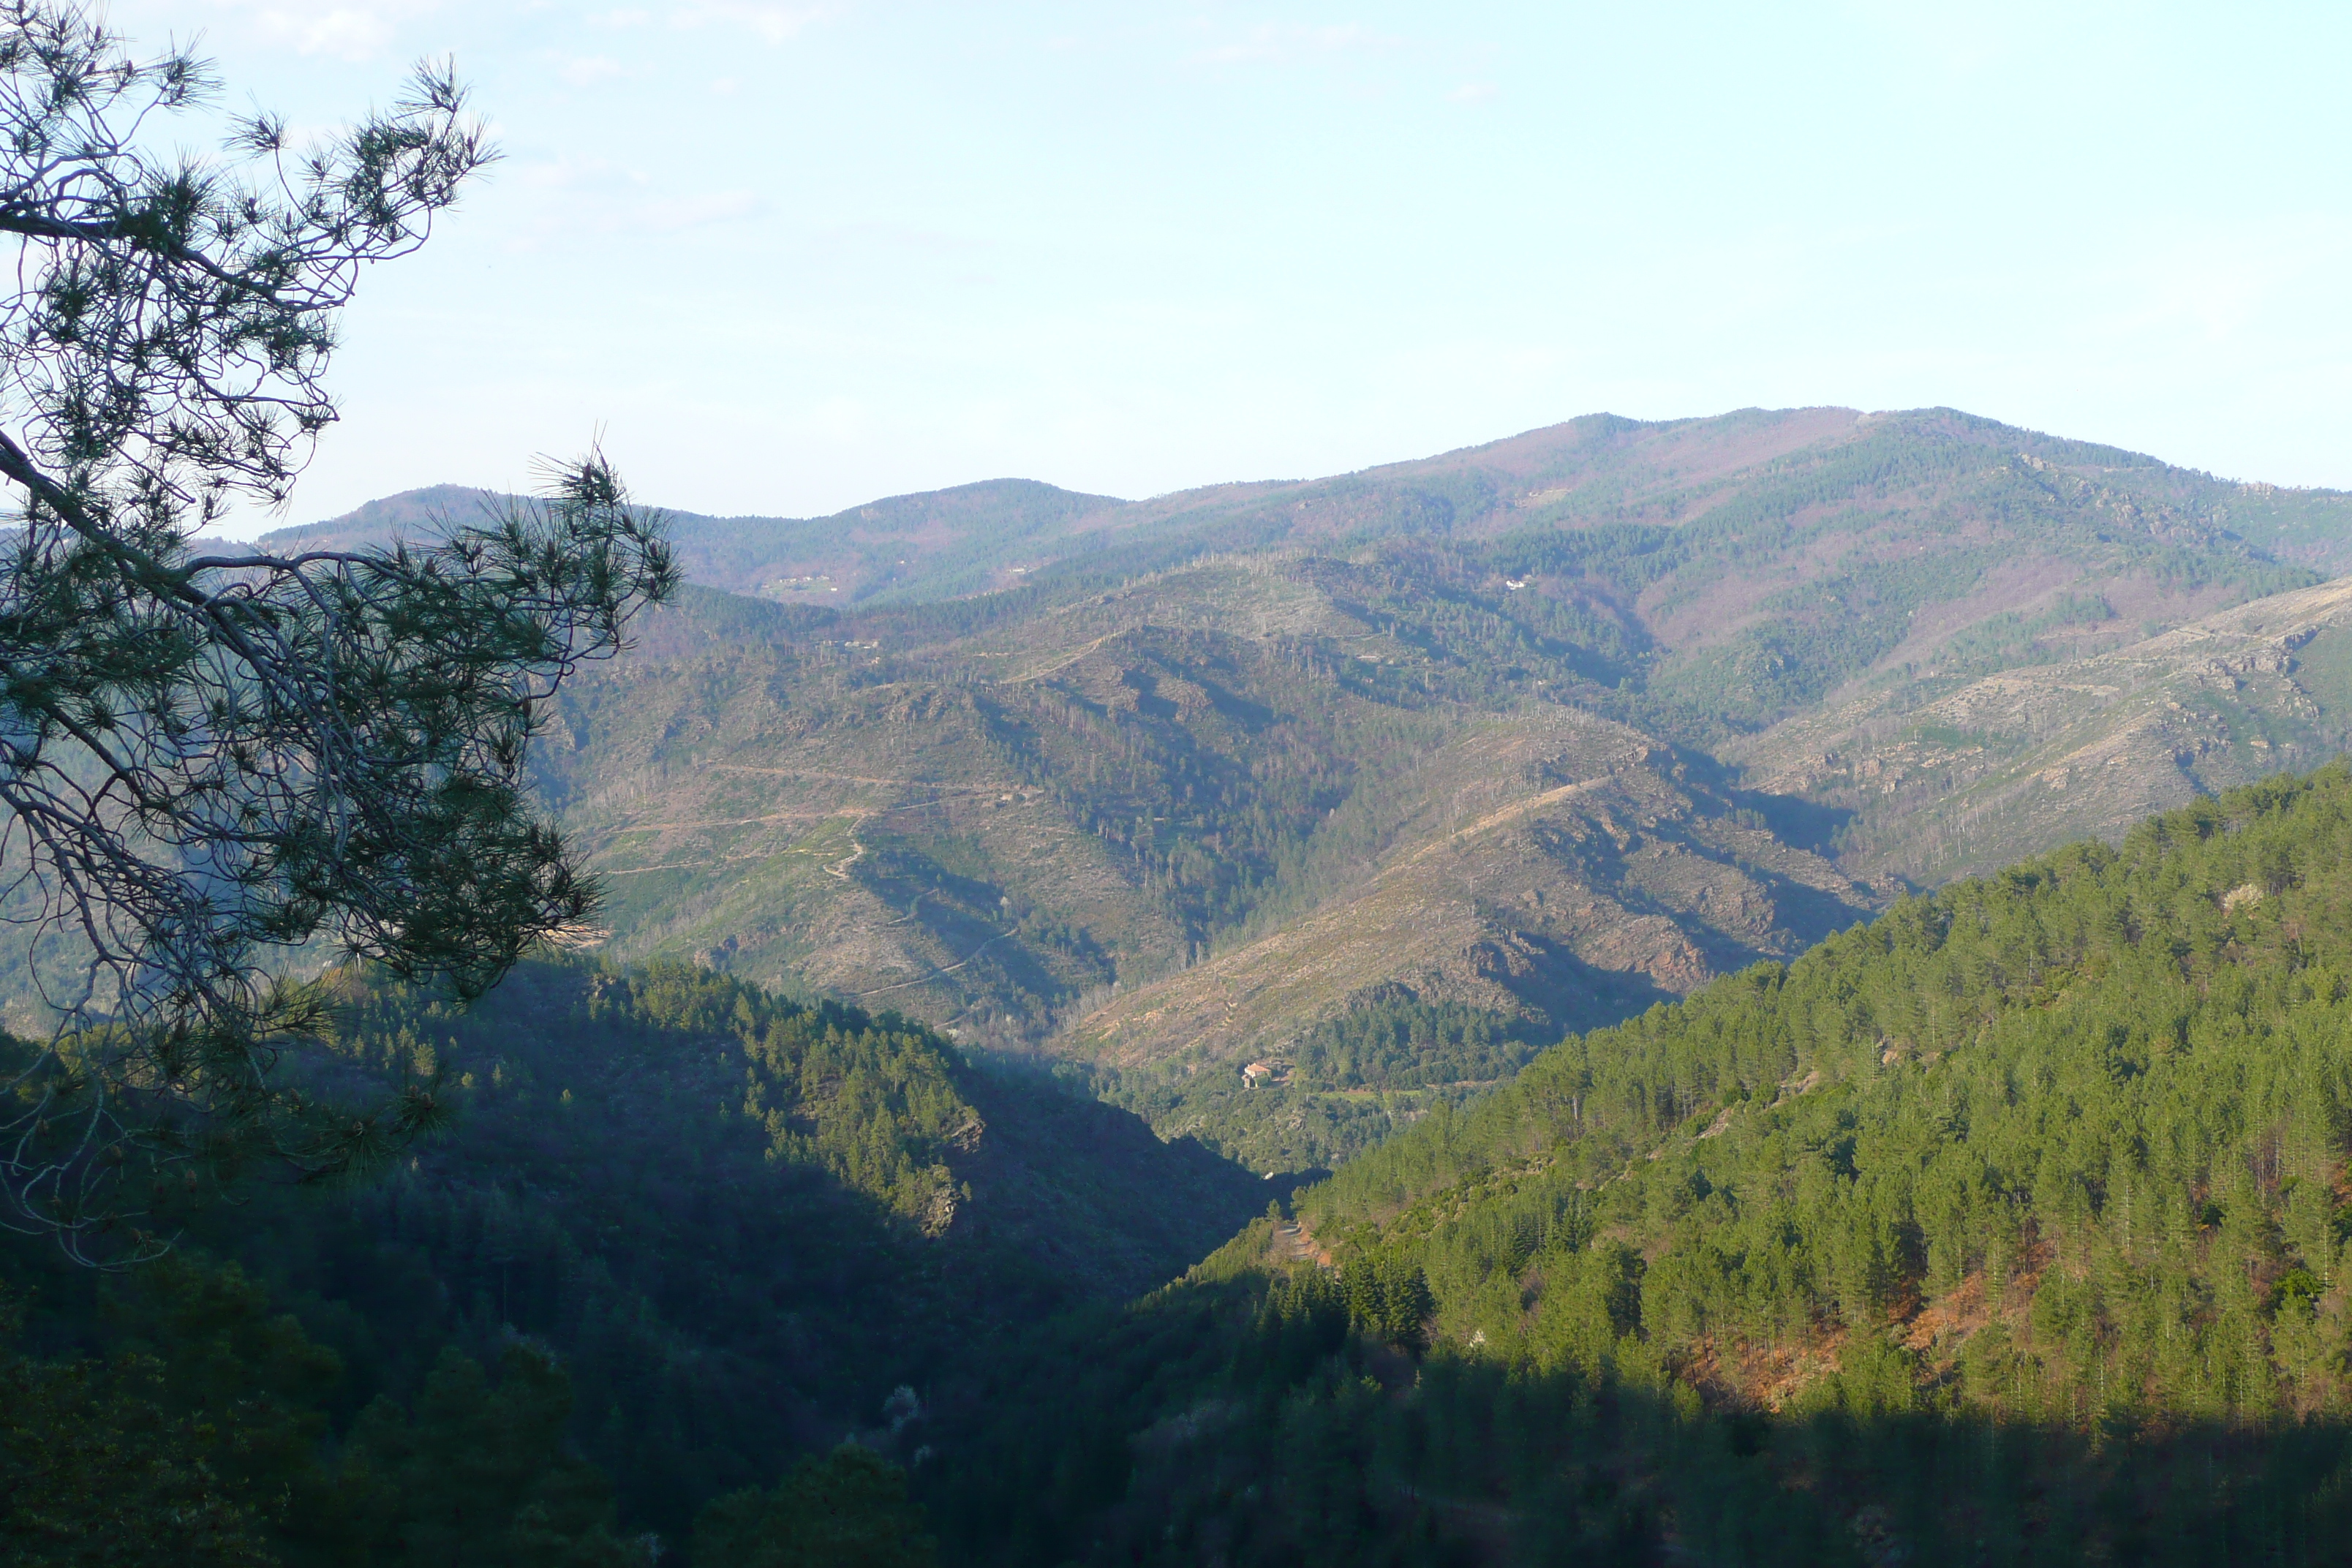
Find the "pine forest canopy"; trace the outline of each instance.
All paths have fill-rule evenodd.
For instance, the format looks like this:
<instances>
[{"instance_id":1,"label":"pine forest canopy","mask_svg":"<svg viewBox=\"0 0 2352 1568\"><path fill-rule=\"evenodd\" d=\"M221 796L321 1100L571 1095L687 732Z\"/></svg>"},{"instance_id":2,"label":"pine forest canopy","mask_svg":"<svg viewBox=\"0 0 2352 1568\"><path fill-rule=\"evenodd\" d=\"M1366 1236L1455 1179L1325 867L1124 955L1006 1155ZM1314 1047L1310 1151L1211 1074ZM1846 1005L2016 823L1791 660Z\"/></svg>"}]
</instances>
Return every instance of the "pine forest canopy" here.
<instances>
[{"instance_id":1,"label":"pine forest canopy","mask_svg":"<svg viewBox=\"0 0 2352 1568\"><path fill-rule=\"evenodd\" d=\"M1267 1201L1264 1184L1194 1146L1163 1144L1132 1118L1031 1079L982 1074L938 1037L890 1016L792 1003L685 964L624 970L531 960L471 1008L427 988L341 972L327 1040L294 1067L341 1088L439 1079L449 1124L367 1183L251 1190L237 1205L186 1199L163 1215L183 1238L175 1258L114 1274L80 1268L29 1241L0 1252L0 1300L25 1309L26 1375L55 1392L70 1352L138 1352L162 1366L92 1372L93 1427L157 1404L179 1421L161 1450L227 1476L249 1431L197 1432L205 1404L250 1379L254 1418L309 1433L272 1450L276 1481L233 1491L231 1515L288 1562L434 1563L449 1518L477 1510L482 1561L499 1563L542 1476L570 1489L551 1530L579 1550L620 1519L682 1542L714 1497L772 1487L802 1454L820 1455L852 1430L905 1463L928 1430L896 1393L919 1387L927 1404L1027 1327L1085 1301L1119 1301L1171 1278L1242 1227ZM0 1488L29 1487L48 1437L0 1417Z\"/></svg>"},{"instance_id":2,"label":"pine forest canopy","mask_svg":"<svg viewBox=\"0 0 2352 1568\"><path fill-rule=\"evenodd\" d=\"M1043 1367L1009 1372L964 1438L1023 1462L1008 1503L1002 1471L943 1470L939 1507L970 1525L974 1561L1560 1561L1775 1563L2338 1562L2352 1514L2352 1299L2346 1290L2352 1063L2344 1020L2352 937L2352 772L2342 766L2230 793L2135 828L2118 848L2083 845L1903 904L1790 963L1726 977L1688 1000L1567 1041L1465 1111L1434 1114L1299 1196L1297 1228L1265 1222L1119 1323L1097 1320L1083 1395L1027 1394Z\"/></svg>"},{"instance_id":3,"label":"pine forest canopy","mask_svg":"<svg viewBox=\"0 0 2352 1568\"><path fill-rule=\"evenodd\" d=\"M117 1281L28 1249L3 1255L14 1300L37 1287L0 1462L20 1489L66 1449L145 1468L109 1497L125 1524L197 1506L252 1561L435 1561L460 1508L486 1563L537 1539L556 1561L625 1561L631 1531L654 1528L698 1563L744 1561L803 1517L956 1562L1646 1562L1671 1552L1723 1563L2337 1561L2352 1465L2341 973L2352 963L2352 770L2248 788L1898 907L1812 951L1544 1051L1505 1089L1384 1142L1150 1297L1067 1290L1072 1267L1180 1186L1148 1157L1069 1250L1099 1131L1034 1142L1058 1089L1018 1094L918 1026L779 1001L707 970L534 966L468 1013L398 984L355 984L327 1061L338 1074L450 1073L457 1121L389 1183L193 1211L184 1259ZM843 1430L908 1473L920 1517L879 1462L824 1458ZM219 1389L243 1391L234 1423L194 1419ZM42 1507L79 1505L43 1479Z\"/></svg>"}]
</instances>

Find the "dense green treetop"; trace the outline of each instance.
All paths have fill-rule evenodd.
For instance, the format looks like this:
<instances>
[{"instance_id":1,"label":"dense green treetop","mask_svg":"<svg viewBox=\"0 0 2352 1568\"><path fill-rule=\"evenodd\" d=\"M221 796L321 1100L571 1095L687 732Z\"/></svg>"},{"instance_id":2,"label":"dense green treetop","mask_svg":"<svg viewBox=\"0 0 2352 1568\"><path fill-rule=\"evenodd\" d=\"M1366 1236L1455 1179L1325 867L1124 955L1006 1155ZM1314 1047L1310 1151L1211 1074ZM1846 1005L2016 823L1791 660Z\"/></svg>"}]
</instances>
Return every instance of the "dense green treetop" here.
<instances>
[{"instance_id":1,"label":"dense green treetop","mask_svg":"<svg viewBox=\"0 0 2352 1568\"><path fill-rule=\"evenodd\" d=\"M1165 1146L1133 1119L1027 1074L986 1072L937 1034L893 1016L790 999L694 966L530 962L472 1007L380 973L333 976L333 1026L295 1081L330 1096L416 1085L447 1108L446 1124L366 1177L332 1185L251 1183L227 1205L195 1192L162 1208L185 1259L112 1278L69 1267L55 1248L25 1237L0 1248L0 1290L25 1311L20 1353L0 1363L29 1392L22 1464L40 1471L79 1423L113 1466L147 1466L125 1510L216 1509L224 1547L303 1562L324 1513L343 1516L384 1563L432 1562L466 1520L513 1520L561 1546L652 1531L683 1550L700 1506L719 1494L774 1484L796 1457L856 1433L903 1463L925 1439L919 1410L968 1383L993 1348L1084 1300L1120 1298L1177 1276L1265 1202L1262 1184L1196 1146ZM253 1412L268 1440L166 1424L139 1447L155 1359L196 1405ZM262 1451L304 1480L289 1493L239 1456ZM478 1543L487 1561L530 1560L496 1525ZM52 1521L68 1561L93 1515Z\"/></svg>"},{"instance_id":2,"label":"dense green treetop","mask_svg":"<svg viewBox=\"0 0 2352 1568\"><path fill-rule=\"evenodd\" d=\"M1542 1054L1512 1082L1460 1110L1435 1112L1297 1196L1298 1226L1270 1215L1171 1289L1007 1356L990 1405L940 1439L948 1461L925 1482L946 1536L982 1561L1324 1563L1549 1562L1788 1563L2340 1561L2352 1482L2352 1305L2346 1286L2352 1051L2352 771L2339 766L2229 794L2148 822L2116 847L2079 846L1902 904L1785 966L1763 965ZM1020 1487L960 1466L961 1445L1011 1458Z\"/></svg>"},{"instance_id":3,"label":"dense green treetop","mask_svg":"<svg viewBox=\"0 0 2352 1568\"><path fill-rule=\"evenodd\" d=\"M1466 1112L1435 1115L1303 1196L1301 1212L1327 1244L1374 1252L1399 1249L1427 1268L1447 1334L1537 1358L1618 1353L1702 1384L1773 1399L1764 1364L1781 1352L1797 1357L1799 1387L1856 1360L1891 1352L1921 1399L1959 1399L2037 1413L2171 1412L2239 1420L2340 1408L2347 1397L2344 1172L2352 1068L2343 1025L2352 973L2352 773L2340 767L2236 792L2149 822L2116 849L2086 845L1914 900L1782 966L1760 966L1617 1026L1569 1040ZM1597 1350L1569 1325L1606 1248L1605 1278L1634 1282L1638 1300Z\"/></svg>"}]
</instances>

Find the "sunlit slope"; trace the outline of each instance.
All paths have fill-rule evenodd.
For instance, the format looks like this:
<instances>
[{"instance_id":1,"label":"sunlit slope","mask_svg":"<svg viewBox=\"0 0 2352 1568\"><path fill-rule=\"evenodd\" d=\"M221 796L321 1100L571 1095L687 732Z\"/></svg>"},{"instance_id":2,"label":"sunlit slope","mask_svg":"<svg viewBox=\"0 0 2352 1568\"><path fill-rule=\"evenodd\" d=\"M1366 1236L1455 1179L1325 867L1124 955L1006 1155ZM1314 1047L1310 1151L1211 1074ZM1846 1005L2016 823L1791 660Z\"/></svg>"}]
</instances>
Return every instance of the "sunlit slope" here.
<instances>
[{"instance_id":1,"label":"sunlit slope","mask_svg":"<svg viewBox=\"0 0 2352 1568\"><path fill-rule=\"evenodd\" d=\"M2237 531L2258 522L2317 559L2342 535L2340 498L2227 485L2145 458L1941 411L1879 416L1804 409L1650 425L1598 417L1442 457L1302 485L1230 487L1085 514L1092 542L976 597L922 604L911 581L841 609L700 595L648 622L641 652L568 691L541 763L547 791L607 879L617 950L697 955L756 978L900 1007L978 1037L1034 1043L1095 1014L1142 1059L1202 1044L1217 1058L1262 1051L1380 985L1566 1023L1681 990L1868 909L1889 874L1926 880L2119 822L2176 799L2138 780L2095 813L2051 813L2032 792L1939 777L1932 794L1885 795L1801 760L1840 751L1809 726L1873 733L1970 685L2019 689L2309 578ZM1972 810L1964 853L1915 847ZM1458 841L1465 824L1566 790ZM1707 753L1749 765L1744 788Z\"/></svg>"},{"instance_id":2,"label":"sunlit slope","mask_svg":"<svg viewBox=\"0 0 2352 1568\"><path fill-rule=\"evenodd\" d=\"M1213 930L1240 919L1272 891L1387 739L1426 745L1447 731L1447 715L1326 690L1339 643L1368 629L1279 563L1203 567L1123 592L1084 595L997 621L908 615L820 637L780 624L770 645L658 630L644 654L575 688L550 755L549 784L612 890L609 919L624 950L690 952L753 975L855 995L971 1028L991 1017L1033 1035L1085 991L1186 963ZM670 617L689 624L726 607L698 604Z\"/></svg>"},{"instance_id":3,"label":"sunlit slope","mask_svg":"<svg viewBox=\"0 0 2352 1568\"><path fill-rule=\"evenodd\" d=\"M2072 837L2115 837L2145 816L2284 770L2307 768L2341 752L2352 731L2352 578L2248 603L2095 657L2015 668L1989 676L1883 685L1864 695L1784 722L1730 753L1747 763L1752 785L1804 796L1855 814L1843 838L1844 865L1928 883L1986 868Z\"/></svg>"},{"instance_id":4,"label":"sunlit slope","mask_svg":"<svg viewBox=\"0 0 2352 1568\"><path fill-rule=\"evenodd\" d=\"M1881 905L1899 877L1921 883L2119 825L2202 789L2330 752L2326 720L2242 733L2188 689L2231 608L2311 587L2309 563L2352 561L2346 497L2230 484L2141 457L1937 409L1879 415L1809 408L1651 424L1597 416L1454 453L1323 479L1220 486L1127 504L1008 480L875 503L825 521L681 520L690 573L754 595L695 590L644 623L637 652L576 682L555 705L538 759L543 793L606 881L610 952L688 957L765 983L906 1010L978 1043L1047 1047L1127 1074L1272 1060L1335 1015L1405 1002L1555 1030L1602 1021L1801 944ZM889 557L887 573L761 586L719 558L782 562L795 540ZM2277 660L2255 648L2232 651L2235 712L2286 713ZM1361 1096L1374 1085L1298 1077L1291 1089ZM2319 634L2284 657L2318 671L2331 647ZM1485 1047L1447 1058L1502 1071Z\"/></svg>"},{"instance_id":5,"label":"sunlit slope","mask_svg":"<svg viewBox=\"0 0 2352 1568\"><path fill-rule=\"evenodd\" d=\"M1382 981L1565 1018L1599 995L1626 1005L1820 927L1785 890L1819 880L1780 851L1841 856L1842 880L1936 878L2029 851L2253 773L2326 752L2326 722L2242 734L2190 699L2128 734L2132 761L2053 767L2100 739L2057 736L2107 699L2046 700L2049 676L2352 563L2347 497L2224 482L2145 457L1937 409L1872 415L1816 407L1648 423L1597 415L1452 453L1323 479L1213 486L1131 503L1008 479L875 501L824 519L677 518L681 559L700 589L643 625L641 650L565 693L538 757L546 794L606 876L616 949L700 956L756 978L896 1006L983 1037L1029 1040L1204 962L1238 963L1246 1050ZM1592 776L1588 759L1542 781L1482 770L1472 738L1525 724L1538 751L1564 709L1617 723L1663 758L1397 871L1440 837L1419 791L1501 805ZM312 546L379 539L483 505L484 493L439 486L279 537ZM1979 695L1906 740L1903 724L1981 680ZM2271 671L2254 670L2230 701L2269 713ZM1292 983L1286 947L1242 951L1277 934L1307 954L1308 979ZM1727 812L1783 843L1734 847ZM1178 1034L1214 1014L1195 1000L1167 1014ZM1616 840L1601 819L1679 825ZM1610 851L1550 849L1554 824ZM2196 757L2166 776L2161 743ZM2290 656L2318 669L2325 638Z\"/></svg>"},{"instance_id":6,"label":"sunlit slope","mask_svg":"<svg viewBox=\"0 0 2352 1568\"><path fill-rule=\"evenodd\" d=\"M1441 1336L1465 1350L1684 1381L1732 1407L1802 1405L1813 1384L1892 1383L1897 1406L1940 1402L2039 1420L2266 1419L2345 1408L2345 970L2352 959L2352 776L2341 764L2205 800L2134 828L2117 849L2084 844L1912 900L1780 967L1729 977L1682 1004L1563 1044L1466 1114L1433 1120L1361 1158L1300 1202L1322 1246L1399 1255L1427 1268ZM1599 1336L1580 1299L1598 1266L1622 1295Z\"/></svg>"},{"instance_id":7,"label":"sunlit slope","mask_svg":"<svg viewBox=\"0 0 2352 1568\"><path fill-rule=\"evenodd\" d=\"M705 596L656 621L639 655L569 689L543 752L544 787L606 881L615 950L693 954L755 978L822 989L979 1031L1028 1039L1160 978L1288 962L1264 956L1339 933L1338 967L1256 1006L1252 1041L1300 1027L1382 982L1564 1022L1683 990L1726 967L1795 948L1872 905L1874 895L1771 834L1642 732L1561 700L1597 687L1579 670L1594 655L1540 602L1415 569L1285 553L1210 561L1106 590L876 614L846 628Z\"/></svg>"},{"instance_id":8,"label":"sunlit slope","mask_svg":"<svg viewBox=\"0 0 2352 1568\"><path fill-rule=\"evenodd\" d=\"M1078 1047L1123 1068L1168 1060L1234 1068L1259 1055L1276 1058L1305 1026L1369 1000L1400 995L1536 1017L1559 1028L1589 1026L1764 957L1785 957L1875 909L1889 889L1856 885L1818 856L1783 844L1722 796L1693 782L1666 749L1627 727L1559 706L1532 705L1471 727L1409 768L1383 853L1313 912L1195 967L1124 994L1082 1018Z\"/></svg>"}]
</instances>

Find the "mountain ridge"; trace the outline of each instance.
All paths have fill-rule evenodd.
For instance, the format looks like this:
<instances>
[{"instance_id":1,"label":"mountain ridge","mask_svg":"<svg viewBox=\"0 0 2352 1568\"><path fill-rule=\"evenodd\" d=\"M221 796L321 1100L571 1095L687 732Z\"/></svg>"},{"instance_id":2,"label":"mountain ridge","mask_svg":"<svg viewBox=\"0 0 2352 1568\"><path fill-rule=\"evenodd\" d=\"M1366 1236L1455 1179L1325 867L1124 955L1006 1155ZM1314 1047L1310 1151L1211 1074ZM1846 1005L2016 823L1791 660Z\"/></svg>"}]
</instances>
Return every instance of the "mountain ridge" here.
<instances>
[{"instance_id":1,"label":"mountain ridge","mask_svg":"<svg viewBox=\"0 0 2352 1568\"><path fill-rule=\"evenodd\" d=\"M1595 414L1465 447L1320 479L1226 481L1133 501L1067 491L1037 480L1004 479L879 499L820 518L721 517L677 512L688 577L728 590L815 602L887 597L908 603L1017 585L1018 578L1171 531L1238 528L1259 546L1423 531L1483 539L1528 524L1697 521L1733 493L1724 481L1900 429L1919 440L1984 451L2004 449L2084 479L2093 472L2114 480L2143 509L2234 510L2288 554L2331 570L2352 569L2352 550L2332 527L2314 531L2310 511L2332 509L2336 493L2234 484L2116 447L2058 438L1949 409L1874 412L1820 406L1651 422ZM264 535L264 542L382 541L394 526L424 527L432 505L479 504L492 493L441 485L371 502L341 517Z\"/></svg>"},{"instance_id":2,"label":"mountain ridge","mask_svg":"<svg viewBox=\"0 0 2352 1568\"><path fill-rule=\"evenodd\" d=\"M1951 707L2103 658L2120 694L2071 718L2074 751L2103 745L2099 725L2190 678L2127 650L2352 568L2352 496L2248 485L1943 408L1864 414L1832 406L1645 423L1601 414L1346 476L1218 485L1129 502L1011 479L880 500L820 520L680 520L689 589L640 624L637 650L565 689L534 760L540 790L610 889L614 953L688 958L786 990L904 1008L980 1050L1043 1051L1080 1063L1101 1091L1265 1169L1328 1163L1349 1150L1370 1100L1291 1058L1314 1033L1371 1008L1447 1061L1506 1060L1446 1040L1490 1027L1513 1040L1594 1025L1805 944L1921 884L2101 831L2243 777L2262 752L2312 763L2341 742L2352 689L2323 700L2269 671L2198 721L2210 762L2103 769L2111 799L2096 812L2004 778L2057 741L2028 727L1951 761ZM1454 1088L1394 1062L1383 1080L1420 1085L1381 1115L1411 1118ZM1232 1120L1299 1124L1269 1142Z\"/></svg>"}]
</instances>

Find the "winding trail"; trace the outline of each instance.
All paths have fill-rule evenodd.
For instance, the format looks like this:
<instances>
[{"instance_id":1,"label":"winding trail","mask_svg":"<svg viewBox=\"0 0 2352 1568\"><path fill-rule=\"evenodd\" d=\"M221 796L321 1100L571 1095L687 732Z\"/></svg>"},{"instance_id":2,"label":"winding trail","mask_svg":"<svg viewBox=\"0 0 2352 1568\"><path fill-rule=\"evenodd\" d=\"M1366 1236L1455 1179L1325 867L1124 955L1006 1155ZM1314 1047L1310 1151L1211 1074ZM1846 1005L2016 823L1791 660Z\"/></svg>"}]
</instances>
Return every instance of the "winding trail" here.
<instances>
[{"instance_id":1,"label":"winding trail","mask_svg":"<svg viewBox=\"0 0 2352 1568\"><path fill-rule=\"evenodd\" d=\"M1371 879L1375 884L1401 870L1404 870L1439 852L1457 847L1465 840L1524 818L1546 807L1610 781L1616 776L1614 771L1555 787L1502 807L1475 822L1423 845L1410 856L1383 868Z\"/></svg>"},{"instance_id":2,"label":"winding trail","mask_svg":"<svg viewBox=\"0 0 2352 1568\"><path fill-rule=\"evenodd\" d=\"M1006 939L1016 933L1006 931L986 940L962 960L954 964L940 968L914 979L851 994L855 997L866 997L924 984L963 968L993 943Z\"/></svg>"},{"instance_id":3,"label":"winding trail","mask_svg":"<svg viewBox=\"0 0 2352 1568\"><path fill-rule=\"evenodd\" d=\"M1017 684L1043 679L1072 665L1100 647L1104 642L1123 635L1130 628L1122 628L1117 631L1107 633L1054 663L1013 676L1002 678L994 683L1001 686Z\"/></svg>"},{"instance_id":4,"label":"winding trail","mask_svg":"<svg viewBox=\"0 0 2352 1568\"><path fill-rule=\"evenodd\" d=\"M917 778L899 778L851 774L810 769L765 767L731 763L708 763L709 771L743 773L772 776L821 779L831 781L882 785L919 787L962 794L1003 794L1017 790L1021 786L1006 784L980 786L968 786Z\"/></svg>"},{"instance_id":5,"label":"winding trail","mask_svg":"<svg viewBox=\"0 0 2352 1568\"><path fill-rule=\"evenodd\" d=\"M850 881L849 868L866 855L866 847L856 836L854 822L859 818L853 818L853 826L850 830L851 854L841 861L824 868L826 874L845 881Z\"/></svg>"}]
</instances>

